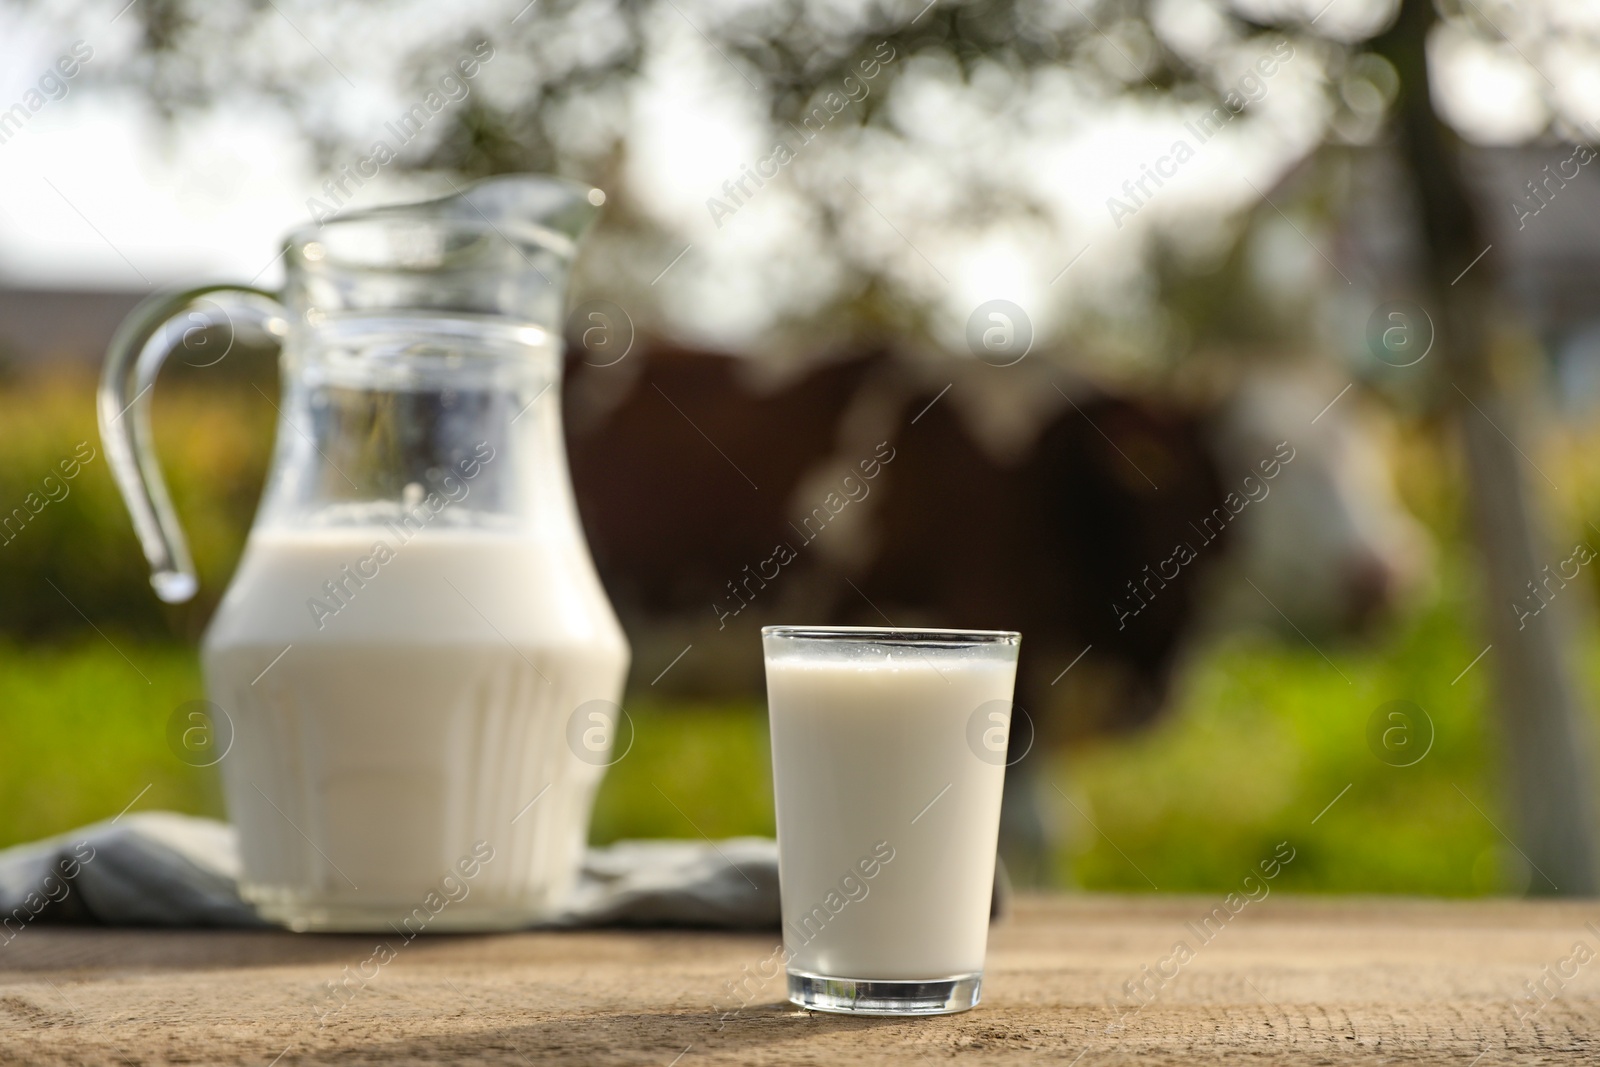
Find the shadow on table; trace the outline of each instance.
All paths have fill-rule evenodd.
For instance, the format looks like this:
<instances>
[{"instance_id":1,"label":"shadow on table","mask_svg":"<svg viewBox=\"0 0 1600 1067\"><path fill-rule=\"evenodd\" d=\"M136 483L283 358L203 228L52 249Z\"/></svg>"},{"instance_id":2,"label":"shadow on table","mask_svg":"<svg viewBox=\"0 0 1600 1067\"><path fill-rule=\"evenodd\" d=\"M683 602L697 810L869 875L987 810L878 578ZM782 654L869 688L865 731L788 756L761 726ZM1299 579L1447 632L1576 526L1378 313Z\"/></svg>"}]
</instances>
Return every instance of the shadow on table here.
<instances>
[{"instance_id":1,"label":"shadow on table","mask_svg":"<svg viewBox=\"0 0 1600 1067\"><path fill-rule=\"evenodd\" d=\"M425 934L412 943L378 932L358 934L296 933L273 929L176 929L40 924L28 927L0 946L0 974L60 971L122 969L145 972L198 971L306 964L353 964L371 955L375 941L401 945L407 959L427 959L430 963L475 962L537 963L546 958L568 959L575 952L597 961L626 961L635 958L640 945L678 954L716 950L729 942L744 943L756 936L744 931L689 931L678 929L525 931L504 933L455 933Z\"/></svg>"},{"instance_id":2,"label":"shadow on table","mask_svg":"<svg viewBox=\"0 0 1600 1067\"><path fill-rule=\"evenodd\" d=\"M209 930L46 925L24 928L0 951L0 973L119 969L147 972L201 970L330 962L360 958L371 949L371 935L304 935L275 930Z\"/></svg>"},{"instance_id":3,"label":"shadow on table","mask_svg":"<svg viewBox=\"0 0 1600 1067\"><path fill-rule=\"evenodd\" d=\"M453 1035L435 1034L391 1041L371 1040L354 1046L343 1042L338 1049L298 1049L296 1063L348 1063L352 1062L419 1063L643 1063L662 1065L692 1058L688 1055L718 1055L738 1061L761 1059L760 1050L841 1033L863 1033L915 1026L927 1020L805 1012L783 1002L751 1006L718 1029L719 1016L708 1011L587 1013L575 1012L549 1013L522 1025L468 1029Z\"/></svg>"}]
</instances>

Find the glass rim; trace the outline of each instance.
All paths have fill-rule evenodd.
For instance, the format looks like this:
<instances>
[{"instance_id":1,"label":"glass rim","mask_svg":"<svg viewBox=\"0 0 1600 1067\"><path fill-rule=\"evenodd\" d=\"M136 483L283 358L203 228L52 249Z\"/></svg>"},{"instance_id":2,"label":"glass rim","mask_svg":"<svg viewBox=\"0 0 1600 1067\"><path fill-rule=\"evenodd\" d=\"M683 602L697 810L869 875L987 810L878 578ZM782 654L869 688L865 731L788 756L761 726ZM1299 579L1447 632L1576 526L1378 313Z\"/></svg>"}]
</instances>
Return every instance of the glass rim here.
<instances>
[{"instance_id":1,"label":"glass rim","mask_svg":"<svg viewBox=\"0 0 1600 1067\"><path fill-rule=\"evenodd\" d=\"M1022 636L1019 631L970 629L899 627L772 625L762 627L761 634L764 639L769 637L824 642L884 643L908 645L1019 645Z\"/></svg>"}]
</instances>

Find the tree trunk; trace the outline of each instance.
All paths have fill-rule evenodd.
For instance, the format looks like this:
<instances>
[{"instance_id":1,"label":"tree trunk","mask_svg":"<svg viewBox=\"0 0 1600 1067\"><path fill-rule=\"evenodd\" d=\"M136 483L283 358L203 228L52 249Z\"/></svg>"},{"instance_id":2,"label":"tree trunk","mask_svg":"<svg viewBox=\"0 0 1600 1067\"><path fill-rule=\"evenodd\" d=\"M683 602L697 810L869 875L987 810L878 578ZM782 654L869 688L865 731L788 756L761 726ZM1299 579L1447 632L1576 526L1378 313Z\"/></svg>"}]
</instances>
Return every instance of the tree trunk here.
<instances>
[{"instance_id":1,"label":"tree trunk","mask_svg":"<svg viewBox=\"0 0 1600 1067\"><path fill-rule=\"evenodd\" d=\"M1490 652L1480 668L1494 672L1498 726L1505 756L1504 777L1512 803L1514 844L1532 866L1530 893L1592 896L1598 888L1588 735L1571 662L1573 589L1531 618L1520 618L1514 604L1538 605L1526 585L1568 554L1549 551L1528 492L1529 461L1517 449L1529 439L1520 429L1519 408L1496 383L1492 367L1494 251L1461 274L1489 244L1482 218L1463 176L1459 143L1433 112L1424 43L1436 16L1431 0L1404 0L1397 23L1375 43L1375 50L1392 62L1400 75L1398 147L1418 200L1429 307L1435 326L1434 348L1464 444L1472 521L1483 571Z\"/></svg>"}]
</instances>

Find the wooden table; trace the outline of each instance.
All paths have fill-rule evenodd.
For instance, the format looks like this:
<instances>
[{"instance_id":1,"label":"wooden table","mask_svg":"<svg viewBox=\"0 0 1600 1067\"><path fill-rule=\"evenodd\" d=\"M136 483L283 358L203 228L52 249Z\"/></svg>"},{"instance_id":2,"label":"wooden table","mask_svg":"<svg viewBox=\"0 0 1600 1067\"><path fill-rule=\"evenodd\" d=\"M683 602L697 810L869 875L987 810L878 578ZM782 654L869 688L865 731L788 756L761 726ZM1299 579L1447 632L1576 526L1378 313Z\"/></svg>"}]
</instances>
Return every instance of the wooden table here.
<instances>
[{"instance_id":1,"label":"wooden table","mask_svg":"<svg viewBox=\"0 0 1600 1067\"><path fill-rule=\"evenodd\" d=\"M1206 943L1192 927L1220 901L1195 897L1026 897L992 933L984 1004L963 1016L900 1020L803 1013L783 1003L780 978L760 983L777 934L613 931L426 938L400 945L388 962L372 963L375 938L259 932L165 932L29 927L0 949L0 1064L277 1063L678 1064L1014 1062L1187 1064L1600 1063L1600 957L1600 904L1295 898L1278 895L1248 905ZM1145 1004L1134 1011L1123 984L1142 980ZM741 1010L728 985L743 980L751 1005ZM1531 1001L1524 983L1543 978L1546 995ZM346 973L353 975L342 998L327 990Z\"/></svg>"}]
</instances>

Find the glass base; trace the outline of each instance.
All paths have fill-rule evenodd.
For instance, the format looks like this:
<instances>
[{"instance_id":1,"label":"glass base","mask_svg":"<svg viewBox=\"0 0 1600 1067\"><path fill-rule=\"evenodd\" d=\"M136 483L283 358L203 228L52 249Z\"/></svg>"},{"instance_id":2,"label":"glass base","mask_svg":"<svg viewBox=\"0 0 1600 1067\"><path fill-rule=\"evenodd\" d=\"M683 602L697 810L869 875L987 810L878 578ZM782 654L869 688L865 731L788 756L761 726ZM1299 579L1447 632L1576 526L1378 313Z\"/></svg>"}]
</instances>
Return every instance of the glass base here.
<instances>
[{"instance_id":1,"label":"glass base","mask_svg":"<svg viewBox=\"0 0 1600 1067\"><path fill-rule=\"evenodd\" d=\"M882 1016L951 1014L969 1010L980 1003L982 972L939 979L917 980L876 980L833 977L790 971L788 975L789 1001L808 1010Z\"/></svg>"}]
</instances>

